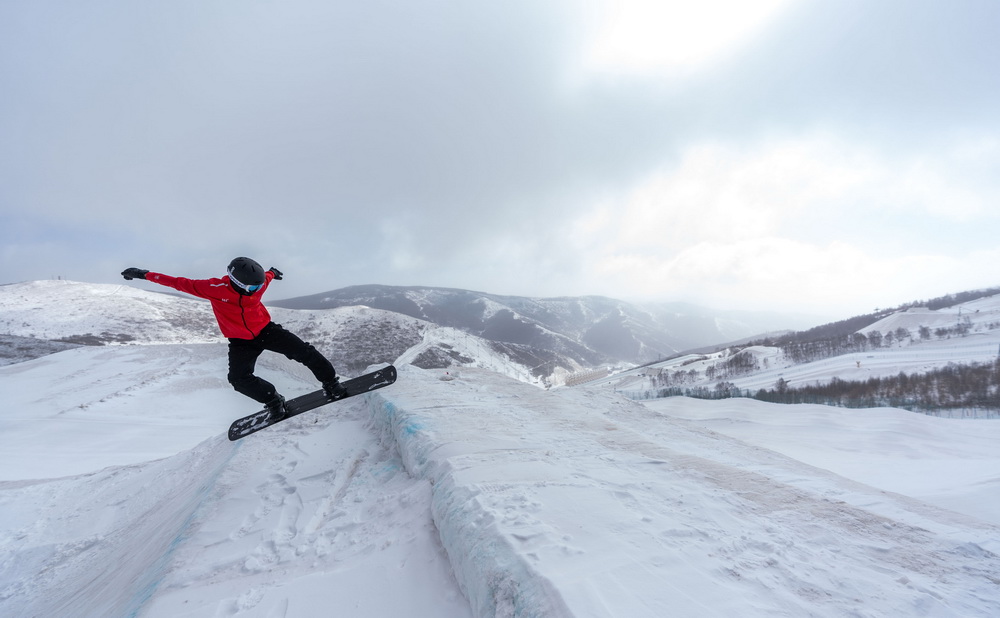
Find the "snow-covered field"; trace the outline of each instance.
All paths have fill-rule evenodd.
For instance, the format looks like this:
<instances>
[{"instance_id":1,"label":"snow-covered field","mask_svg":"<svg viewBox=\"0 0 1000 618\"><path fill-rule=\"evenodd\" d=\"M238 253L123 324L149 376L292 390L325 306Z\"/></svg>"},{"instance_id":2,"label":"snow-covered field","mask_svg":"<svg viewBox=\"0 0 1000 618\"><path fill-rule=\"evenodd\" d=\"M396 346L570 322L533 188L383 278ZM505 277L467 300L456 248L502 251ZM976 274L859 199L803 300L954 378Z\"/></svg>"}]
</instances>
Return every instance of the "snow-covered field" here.
<instances>
[{"instance_id":1,"label":"snow-covered field","mask_svg":"<svg viewBox=\"0 0 1000 618\"><path fill-rule=\"evenodd\" d=\"M224 437L230 422L254 406L225 383L225 345L192 343L77 348L0 368L4 429L0 434L0 616L251 616L272 617L497 616L579 617L747 616L999 616L1000 605L1000 421L939 419L893 409L858 410L772 405L750 400L703 401L677 398L639 404L601 385L545 390L484 369L422 370L402 364L395 386L299 416L233 444ZM278 356L264 355L259 370L289 395L315 387L306 370Z\"/></svg>"}]
</instances>

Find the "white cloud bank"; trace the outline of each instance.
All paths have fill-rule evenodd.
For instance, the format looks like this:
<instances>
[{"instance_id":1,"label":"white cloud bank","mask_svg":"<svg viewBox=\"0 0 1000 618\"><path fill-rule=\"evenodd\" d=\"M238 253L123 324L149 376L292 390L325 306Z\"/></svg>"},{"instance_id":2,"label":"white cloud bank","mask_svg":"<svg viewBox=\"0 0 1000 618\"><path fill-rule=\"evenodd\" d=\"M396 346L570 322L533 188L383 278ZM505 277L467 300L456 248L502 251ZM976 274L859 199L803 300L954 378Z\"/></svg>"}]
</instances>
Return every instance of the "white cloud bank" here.
<instances>
[{"instance_id":1,"label":"white cloud bank","mask_svg":"<svg viewBox=\"0 0 1000 618\"><path fill-rule=\"evenodd\" d=\"M625 194L607 197L574 221L572 238L578 252L589 255L590 271L606 282L625 282L635 296L657 297L669 292L704 302L718 303L731 298L757 299L754 304L795 306L804 310L861 310L918 299L927 295L989 285L995 280L986 266L999 252L972 244L956 257L955 246L967 241L970 221L997 220L1000 214L989 206L1000 196L977 180L982 171L1000 162L1000 150L994 140L959 141L934 157L890 158L874 150L858 148L827 134L745 146L713 142L689 148L676 164L669 163ZM953 272L953 288L927 290L924 281L946 279Z\"/></svg>"}]
</instances>

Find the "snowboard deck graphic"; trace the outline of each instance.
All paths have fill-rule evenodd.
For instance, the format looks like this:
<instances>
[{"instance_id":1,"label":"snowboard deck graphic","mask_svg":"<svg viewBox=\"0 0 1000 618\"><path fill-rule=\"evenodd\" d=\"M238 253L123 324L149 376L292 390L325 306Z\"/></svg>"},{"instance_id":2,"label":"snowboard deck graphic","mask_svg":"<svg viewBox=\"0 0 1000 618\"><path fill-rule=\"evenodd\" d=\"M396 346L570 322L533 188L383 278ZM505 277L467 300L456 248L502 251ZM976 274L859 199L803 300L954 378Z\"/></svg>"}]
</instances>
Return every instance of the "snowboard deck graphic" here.
<instances>
[{"instance_id":1,"label":"snowboard deck graphic","mask_svg":"<svg viewBox=\"0 0 1000 618\"><path fill-rule=\"evenodd\" d=\"M395 383L397 373L394 366L390 365L379 370L340 382L348 393L337 399L329 398L322 389L285 401L287 413L285 417L277 421L270 420L268 411L264 409L234 421L229 429L228 436L230 441L234 441L302 413L330 403L372 391Z\"/></svg>"}]
</instances>

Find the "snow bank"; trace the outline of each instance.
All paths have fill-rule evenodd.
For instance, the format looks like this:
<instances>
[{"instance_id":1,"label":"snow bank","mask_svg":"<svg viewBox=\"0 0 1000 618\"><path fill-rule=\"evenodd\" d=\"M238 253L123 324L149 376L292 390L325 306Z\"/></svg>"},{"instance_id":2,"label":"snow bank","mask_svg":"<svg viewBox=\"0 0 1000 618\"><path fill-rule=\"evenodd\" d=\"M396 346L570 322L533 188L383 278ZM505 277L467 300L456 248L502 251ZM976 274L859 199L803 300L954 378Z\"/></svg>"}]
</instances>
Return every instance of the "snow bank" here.
<instances>
[{"instance_id":1,"label":"snow bank","mask_svg":"<svg viewBox=\"0 0 1000 618\"><path fill-rule=\"evenodd\" d=\"M899 615L1000 616L1000 527L863 484L595 389L540 390L487 372L465 369L459 377L404 366L396 387L368 396L369 419L383 438L396 444L407 472L432 484L432 515L459 583L477 616L644 616Z\"/></svg>"}]
</instances>

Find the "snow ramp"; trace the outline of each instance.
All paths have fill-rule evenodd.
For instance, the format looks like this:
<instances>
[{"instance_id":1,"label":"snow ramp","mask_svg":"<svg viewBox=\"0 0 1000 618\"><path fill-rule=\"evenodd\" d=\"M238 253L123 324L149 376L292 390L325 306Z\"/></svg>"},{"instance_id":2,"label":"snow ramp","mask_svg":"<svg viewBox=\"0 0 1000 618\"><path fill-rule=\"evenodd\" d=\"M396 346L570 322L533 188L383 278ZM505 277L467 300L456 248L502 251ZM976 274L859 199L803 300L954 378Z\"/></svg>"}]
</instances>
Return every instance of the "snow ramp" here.
<instances>
[{"instance_id":1,"label":"snow ramp","mask_svg":"<svg viewBox=\"0 0 1000 618\"><path fill-rule=\"evenodd\" d=\"M900 495L885 492L625 400L611 393L581 388L546 391L485 371L465 369L458 375L403 366L396 386L367 397L371 421L383 439L394 441L408 474L432 483L432 516L460 586L478 617L524 617L801 616L998 616L1000 607L1000 527Z\"/></svg>"}]
</instances>

